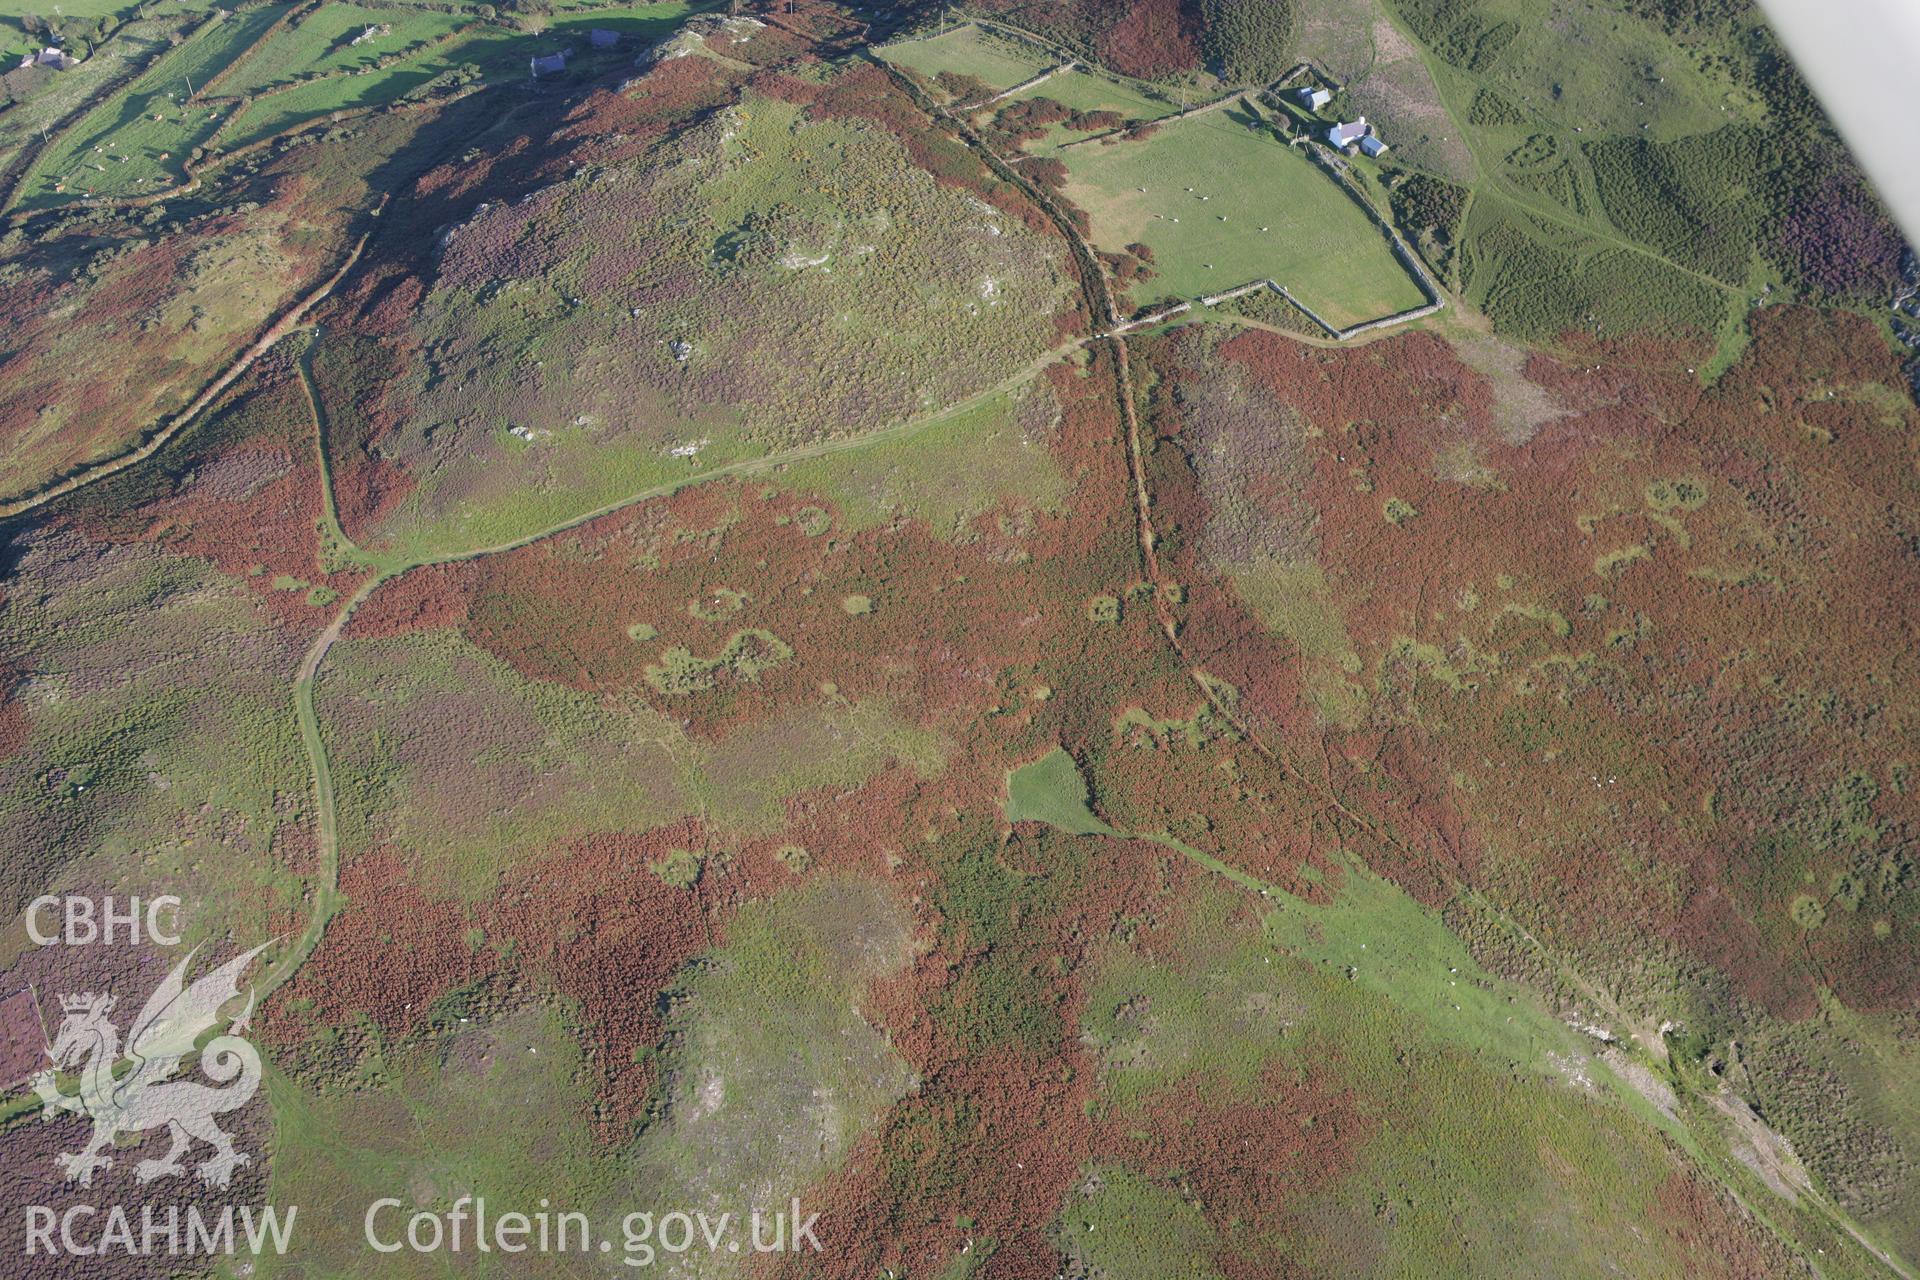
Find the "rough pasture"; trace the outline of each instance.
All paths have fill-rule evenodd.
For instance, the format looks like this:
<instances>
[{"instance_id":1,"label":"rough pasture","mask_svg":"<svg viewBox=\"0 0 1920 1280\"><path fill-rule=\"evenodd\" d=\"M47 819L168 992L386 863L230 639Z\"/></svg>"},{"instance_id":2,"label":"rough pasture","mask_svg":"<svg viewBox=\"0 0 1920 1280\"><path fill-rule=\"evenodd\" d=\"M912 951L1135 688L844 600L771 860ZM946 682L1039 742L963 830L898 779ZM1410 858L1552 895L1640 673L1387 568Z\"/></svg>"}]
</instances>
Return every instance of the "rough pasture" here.
<instances>
[{"instance_id":1,"label":"rough pasture","mask_svg":"<svg viewBox=\"0 0 1920 1280\"><path fill-rule=\"evenodd\" d=\"M1164 126L1147 137L1085 143L1057 153L1068 174L1062 193L1089 215L1093 240L1109 252L1143 242L1153 251L1154 279L1134 292L1138 301L1198 297L1264 278L1276 281L1338 326L1418 307L1426 299L1381 232L1337 185L1298 152L1273 137L1263 115L1243 104Z\"/></svg>"},{"instance_id":2,"label":"rough pasture","mask_svg":"<svg viewBox=\"0 0 1920 1280\"><path fill-rule=\"evenodd\" d=\"M1398 833L1368 857L1439 903L1456 879L1475 885L1557 950L1614 984L1615 1013L1644 1038L1679 1010L1697 1046L1729 1035L1773 1044L1776 1070L1823 987L1862 1011L1895 1007L1913 994L1917 906L1901 834L1915 822L1898 740L1913 709L1883 693L1905 681L1904 622L1884 584L1906 573L1900 526L1871 518L1911 486L1901 445L1915 412L1882 390L1893 373L1852 321L1786 309L1762 316L1750 351L1710 389L1658 356L1571 366L1534 356L1523 377L1553 397L1560 415L1516 437L1500 424L1507 387L1460 363L1439 339L1418 334L1353 352L1320 352L1255 333L1231 339L1200 372L1198 348L1164 351L1176 373L1158 420L1195 467L1156 469L1180 562L1226 576L1230 593L1195 592L1188 638L1243 695L1248 713ZM1778 1113L1799 1146L1841 1185L1886 1186L1885 1154L1839 1137L1898 1095L1885 1072L1861 1072ZM1477 945L1504 946L1466 909L1456 922ZM1324 728L1306 734L1292 709L1304 701ZM1501 961L1553 986L1532 959Z\"/></svg>"},{"instance_id":3,"label":"rough pasture","mask_svg":"<svg viewBox=\"0 0 1920 1280\"><path fill-rule=\"evenodd\" d=\"M479 203L443 234L432 283L405 327L425 358L375 398L375 457L404 474L411 491L370 535L414 548L478 543L529 531L617 496L709 465L877 429L940 410L1013 374L1055 342L1054 315L1068 305L1058 247L987 201L907 166L903 148L881 127L752 93L627 162L581 170L507 203Z\"/></svg>"}]
</instances>

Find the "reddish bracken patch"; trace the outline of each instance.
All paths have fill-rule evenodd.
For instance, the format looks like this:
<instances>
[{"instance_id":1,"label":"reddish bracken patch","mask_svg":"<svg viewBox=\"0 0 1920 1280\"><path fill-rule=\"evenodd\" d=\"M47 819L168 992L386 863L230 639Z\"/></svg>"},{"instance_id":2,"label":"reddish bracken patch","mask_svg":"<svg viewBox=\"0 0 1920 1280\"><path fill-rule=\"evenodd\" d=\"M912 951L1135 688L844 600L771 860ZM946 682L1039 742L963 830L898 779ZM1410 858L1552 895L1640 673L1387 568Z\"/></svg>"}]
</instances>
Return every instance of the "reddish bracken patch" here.
<instances>
[{"instance_id":1,"label":"reddish bracken patch","mask_svg":"<svg viewBox=\"0 0 1920 1280\"><path fill-rule=\"evenodd\" d=\"M313 421L289 359L276 354L258 362L204 428L183 438L165 467L80 491L57 519L90 539L118 543L150 543L172 553L202 559L257 593L276 621L296 631L318 627L331 613L333 602L355 590L365 578L360 573L322 570L318 525L322 508Z\"/></svg>"},{"instance_id":2,"label":"reddish bracken patch","mask_svg":"<svg viewBox=\"0 0 1920 1280\"><path fill-rule=\"evenodd\" d=\"M317 951L263 1011L262 1026L270 1039L293 1046L319 1025L346 1026L362 1015L387 1035L402 1034L422 1023L435 999L495 972L496 959L491 951L471 946L463 937L479 914L460 902L430 899L410 880L401 854L382 847L355 858L342 869L339 888L348 905L330 922Z\"/></svg>"},{"instance_id":3,"label":"reddish bracken patch","mask_svg":"<svg viewBox=\"0 0 1920 1280\"><path fill-rule=\"evenodd\" d=\"M595 836L555 849L526 872L510 877L484 903L429 896L419 888L398 851L382 847L356 857L341 872L341 890L348 904L329 925L319 949L266 1008L262 1022L269 1039L295 1050L323 1026L348 1027L364 1015L387 1036L404 1036L426 1029L437 1002L461 990L485 992L479 1004L519 992L530 982L577 1004L584 1048L598 1078L596 1121L610 1141L623 1138L642 1114L653 1083L652 1069L635 1050L656 1044L662 1033L659 997L681 966L716 942L716 922L739 900L791 875L768 857L742 859L727 877L705 878L695 890L674 889L645 869L674 846L704 848L708 842L695 825L682 823L637 837Z\"/></svg>"},{"instance_id":4,"label":"reddish bracken patch","mask_svg":"<svg viewBox=\"0 0 1920 1280\"><path fill-rule=\"evenodd\" d=\"M13 696L20 678L19 673L0 666L0 762L23 748L27 742L31 726L24 708Z\"/></svg>"},{"instance_id":5,"label":"reddish bracken patch","mask_svg":"<svg viewBox=\"0 0 1920 1280\"><path fill-rule=\"evenodd\" d=\"M1181 0L1134 0L1121 18L1101 38L1098 51L1104 64L1125 74L1153 78L1200 67L1196 16Z\"/></svg>"},{"instance_id":6,"label":"reddish bracken patch","mask_svg":"<svg viewBox=\"0 0 1920 1280\"><path fill-rule=\"evenodd\" d=\"M352 620L352 633L359 638L385 638L413 631L459 626L469 619L480 567L475 562L456 562L417 569L382 587L357 609Z\"/></svg>"},{"instance_id":7,"label":"reddish bracken patch","mask_svg":"<svg viewBox=\"0 0 1920 1280\"><path fill-rule=\"evenodd\" d=\"M1357 1149L1377 1128L1350 1093L1332 1090L1316 1076L1299 1077L1292 1066L1277 1064L1267 1068L1250 1094L1241 1094L1221 1081L1192 1076L1143 1101L1137 1110L1110 1124L1105 1144L1131 1168L1190 1189L1224 1244L1215 1261L1230 1280L1258 1280L1291 1274L1275 1256L1275 1239L1306 1194L1321 1189L1354 1171ZM1232 1247L1236 1240L1248 1244L1245 1250Z\"/></svg>"},{"instance_id":8,"label":"reddish bracken patch","mask_svg":"<svg viewBox=\"0 0 1920 1280\"><path fill-rule=\"evenodd\" d=\"M1702 1277L1741 1277L1790 1274L1798 1269L1796 1260L1737 1203L1690 1171L1676 1170L1659 1186L1651 1222L1663 1235L1666 1253L1687 1275Z\"/></svg>"},{"instance_id":9,"label":"reddish bracken patch","mask_svg":"<svg viewBox=\"0 0 1920 1280\"><path fill-rule=\"evenodd\" d=\"M1579 366L1532 357L1526 378L1563 408L1524 439L1504 434L1496 386L1431 335L1415 334L1337 352L1249 332L1188 369L1174 344L1148 349L1171 393L1155 400L1159 449L1149 466L1166 560L1192 585L1181 617L1187 650L1239 689L1242 711L1304 777L1375 829L1365 856L1425 900L1444 902L1456 877L1496 892L1579 948L1612 949L1623 929L1667 940L1722 969L1746 995L1789 1017L1811 1009L1814 957L1846 998L1884 1008L1915 997L1920 940L1898 927L1900 890L1870 836L1835 838L1851 812L1854 832L1905 830L1920 822L1911 789L1894 786L1882 717L1912 718L1879 695L1908 666L1919 572L1908 551L1920 529L1900 499L1919 413L1884 391L1900 382L1892 355L1857 318L1784 309L1756 314L1752 348L1712 387L1688 374L1695 352L1636 346ZM1255 623L1217 568L1263 556L1311 557L1354 654L1351 671L1317 668L1364 698L1359 722L1343 730L1301 713L1310 656ZM1248 448L1295 441L1245 479L1184 460L1236 422L1215 407L1263 396L1269 429ZM1806 934L1790 917L1793 897L1843 876L1859 904ZM1530 870L1487 879L1483 853L1493 841ZM1207 380L1250 379L1230 396L1206 392Z\"/></svg>"}]
</instances>

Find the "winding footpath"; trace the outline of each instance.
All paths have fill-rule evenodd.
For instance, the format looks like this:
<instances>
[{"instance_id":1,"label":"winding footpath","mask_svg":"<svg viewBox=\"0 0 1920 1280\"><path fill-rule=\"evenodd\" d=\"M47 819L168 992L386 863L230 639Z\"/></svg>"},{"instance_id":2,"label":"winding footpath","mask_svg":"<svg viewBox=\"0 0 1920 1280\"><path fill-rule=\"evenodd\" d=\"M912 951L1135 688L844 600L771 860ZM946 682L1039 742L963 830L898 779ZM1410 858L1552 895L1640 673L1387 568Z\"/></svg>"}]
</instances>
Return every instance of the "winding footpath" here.
<instances>
[{"instance_id":1,"label":"winding footpath","mask_svg":"<svg viewBox=\"0 0 1920 1280\"><path fill-rule=\"evenodd\" d=\"M24 515L77 490L115 475L150 458L205 412L246 371L283 338L302 327L306 315L329 296L355 266L374 232L371 226L355 242L334 273L290 307L185 406L128 452L87 466L61 480L36 491L0 501L0 520ZM377 219L387 203L384 197L371 216Z\"/></svg>"},{"instance_id":2,"label":"winding footpath","mask_svg":"<svg viewBox=\"0 0 1920 1280\"><path fill-rule=\"evenodd\" d=\"M1318 803L1334 832L1357 831L1428 867L1436 877L1513 929L1560 976L1603 1008L1618 1011L1609 997L1432 855L1409 845L1353 808L1340 794L1328 759L1316 777L1267 740L1226 698L1189 652L1170 603L1173 583L1162 569L1127 337L1092 246L1050 196L995 153L971 127L931 100L895 68L870 54L932 118L948 127L1000 176L1020 187L1053 222L1075 254L1093 334L1061 343L999 382L940 410L860 435L835 438L707 469L639 490L521 537L467 550L394 561L360 547L347 537L338 520L327 446L326 415L311 373L311 347L295 362L313 424L323 534L348 561L370 572L305 650L293 682L293 710L311 773L316 865L309 918L301 932L263 975L257 990L262 1000L289 981L315 952L330 922L341 910L338 807L329 756L317 709L317 690L326 661L360 607L384 585L417 569L463 562L520 550L635 506L713 481L748 477L801 461L836 455L903 438L1032 380L1053 364L1089 346L1104 345L1112 355L1141 564L1151 585L1158 622L1170 648L1212 710ZM306 314L332 293L357 263L373 232L363 233L334 274L291 308L188 405L133 451L84 470L36 494L0 503L0 519L21 515L150 458L200 415L269 348L303 326ZM1280 899L1280 890L1195 849L1167 840L1162 842L1263 898ZM1862 1234L1839 1208L1817 1193L1813 1198L1829 1218L1888 1268L1909 1280L1913 1274ZM1301 338L1249 318L1232 317L1230 322ZM1702 1160L1735 1197L1740 1196L1724 1173ZM0 1112L10 1115L23 1105L17 1101Z\"/></svg>"}]
</instances>

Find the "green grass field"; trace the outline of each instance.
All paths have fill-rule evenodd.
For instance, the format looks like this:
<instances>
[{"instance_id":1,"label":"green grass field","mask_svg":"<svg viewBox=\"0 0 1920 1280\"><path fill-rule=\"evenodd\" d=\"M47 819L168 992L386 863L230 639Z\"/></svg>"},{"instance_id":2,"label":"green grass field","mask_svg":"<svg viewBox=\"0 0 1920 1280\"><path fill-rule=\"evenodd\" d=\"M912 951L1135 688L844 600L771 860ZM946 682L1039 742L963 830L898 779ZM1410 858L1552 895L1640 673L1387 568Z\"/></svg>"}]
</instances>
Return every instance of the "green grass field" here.
<instances>
[{"instance_id":1,"label":"green grass field","mask_svg":"<svg viewBox=\"0 0 1920 1280\"><path fill-rule=\"evenodd\" d=\"M173 37L192 30L200 18L162 9L125 23L109 41L95 49L84 61L64 72L42 77L38 88L0 113L0 163L14 163L23 148L37 152L50 139L57 140L69 124L77 126L91 104L101 97L103 86L116 82L165 54ZM0 23L0 39L24 41L21 28ZM15 63L24 47L16 42L5 56Z\"/></svg>"},{"instance_id":2,"label":"green grass field","mask_svg":"<svg viewBox=\"0 0 1920 1280\"><path fill-rule=\"evenodd\" d=\"M1062 748L1056 747L1039 759L1012 771L1009 776L1005 812L1009 821L1039 821L1071 834L1117 834L1088 808L1087 786L1074 759Z\"/></svg>"},{"instance_id":3,"label":"green grass field","mask_svg":"<svg viewBox=\"0 0 1920 1280\"><path fill-rule=\"evenodd\" d=\"M0 53L15 61L25 50L42 48L45 42L36 35L29 35L26 24L27 17L46 18L58 26L67 22L121 18L134 10L177 8L177 4L138 5L131 0L63 0L58 4L44 4L34 0L0 0Z\"/></svg>"},{"instance_id":4,"label":"green grass field","mask_svg":"<svg viewBox=\"0 0 1920 1280\"><path fill-rule=\"evenodd\" d=\"M838 507L843 533L880 526L903 516L926 521L939 536L952 539L962 536L976 516L1009 502L1058 512L1072 489L1041 434L1059 410L1042 382L1020 392L992 396L926 424L924 428L856 451L796 462L781 470L781 484L788 489L818 493Z\"/></svg>"},{"instance_id":5,"label":"green grass field","mask_svg":"<svg viewBox=\"0 0 1920 1280\"><path fill-rule=\"evenodd\" d=\"M1184 120L1140 141L1077 146L1059 153L1070 171L1065 195L1090 215L1094 242L1110 251L1138 241L1151 247L1158 276L1135 292L1137 301L1196 297L1267 277L1286 287L1334 324L1343 326L1419 306L1426 300L1379 230L1349 196L1301 154L1278 141L1263 123L1251 125L1247 108L1233 107Z\"/></svg>"},{"instance_id":6,"label":"green grass field","mask_svg":"<svg viewBox=\"0 0 1920 1280\"><path fill-rule=\"evenodd\" d=\"M384 106L444 75L473 69L482 80L498 82L526 76L528 55L573 46L587 75L631 60L634 51L671 32L700 3L665 1L580 8L558 14L538 35L483 20L478 7L449 14L423 8L374 8L348 3L324 5L300 23L261 37L291 8L283 3L245 10L198 29L186 42L160 52L157 61L133 83L96 105L39 158L21 186L21 204L44 208L85 196L124 197L151 193L180 178L193 148L214 145L227 149L256 142L335 111ZM625 38L623 49L590 55L586 34L591 27L613 28ZM368 26L390 25L392 31L353 47L351 38ZM236 109L227 98L254 94L254 101ZM110 61L116 44L111 43L93 58Z\"/></svg>"},{"instance_id":7,"label":"green grass field","mask_svg":"<svg viewBox=\"0 0 1920 1280\"><path fill-rule=\"evenodd\" d=\"M190 84L196 92L249 48L288 8L284 5L271 5L239 13L202 27L121 92L101 103L38 159L22 185L22 204L32 207L57 204L88 193L98 196L133 196L160 189L161 179L176 180L190 151L211 139L226 113L222 107L204 102L186 103Z\"/></svg>"},{"instance_id":8,"label":"green grass field","mask_svg":"<svg viewBox=\"0 0 1920 1280\"><path fill-rule=\"evenodd\" d=\"M297 24L280 30L218 87L223 94L254 94L263 89L291 84L315 76L360 73L370 75L382 60L445 35L472 21L471 16L365 7L353 4L328 4ZM391 29L353 43L368 27Z\"/></svg>"},{"instance_id":9,"label":"green grass field","mask_svg":"<svg viewBox=\"0 0 1920 1280\"><path fill-rule=\"evenodd\" d=\"M1077 111L1114 111L1130 119L1157 119L1172 114L1180 108L1177 102L1138 89L1112 77L1080 70L1058 74L1007 99L1014 102L1036 98L1045 98Z\"/></svg>"},{"instance_id":10,"label":"green grass field","mask_svg":"<svg viewBox=\"0 0 1920 1280\"><path fill-rule=\"evenodd\" d=\"M930 80L945 72L970 76L997 90L1004 90L1032 78L1056 63L1040 49L997 36L976 26L966 25L926 39L898 42L878 51L888 61Z\"/></svg>"},{"instance_id":11,"label":"green grass field","mask_svg":"<svg viewBox=\"0 0 1920 1280\"><path fill-rule=\"evenodd\" d=\"M323 48L319 32L309 39L305 27L277 36L248 70L250 75L297 71L303 57L325 54L313 68L334 73L255 100L220 138L222 146L243 146L338 111L375 107L398 99L443 75L475 67L483 80L497 82L526 77L528 56L571 46L584 56L576 67L624 65L636 50L668 34L689 14L706 6L686 0L663 0L659 3L582 9L557 15L544 33L533 35L501 26L473 26L474 16L424 12L417 16L341 5L342 14L358 15L348 22L333 18L323 30L356 30L368 14L380 14L395 27L391 35L369 42L367 54L355 49ZM587 32L594 26L619 31L625 46L606 54L587 55ZM381 56L417 47L417 53L376 66ZM445 42L441 38L464 25L470 27L461 37ZM340 74L343 67L366 64L365 72ZM301 42L297 49L282 49L282 42Z\"/></svg>"}]
</instances>

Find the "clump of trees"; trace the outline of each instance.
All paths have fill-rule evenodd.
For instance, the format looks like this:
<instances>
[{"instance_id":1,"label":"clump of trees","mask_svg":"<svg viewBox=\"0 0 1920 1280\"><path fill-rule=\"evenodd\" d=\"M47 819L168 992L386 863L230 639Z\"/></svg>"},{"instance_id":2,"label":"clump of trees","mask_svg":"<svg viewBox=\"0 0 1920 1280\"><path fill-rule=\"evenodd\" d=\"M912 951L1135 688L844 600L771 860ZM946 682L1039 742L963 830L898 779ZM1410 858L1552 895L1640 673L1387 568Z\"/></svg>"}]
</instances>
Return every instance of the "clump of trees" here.
<instances>
[{"instance_id":1,"label":"clump of trees","mask_svg":"<svg viewBox=\"0 0 1920 1280\"><path fill-rule=\"evenodd\" d=\"M1411 236L1422 255L1433 269L1444 278L1451 279L1461 224L1466 212L1469 195L1467 188L1427 174L1406 172L1389 179L1388 195L1394 221Z\"/></svg>"},{"instance_id":2,"label":"clump of trees","mask_svg":"<svg viewBox=\"0 0 1920 1280\"><path fill-rule=\"evenodd\" d=\"M1202 0L1199 7L1203 25L1201 50L1209 65L1218 69L1226 80L1242 83L1264 83L1276 79L1292 66L1295 18L1291 0Z\"/></svg>"}]
</instances>

